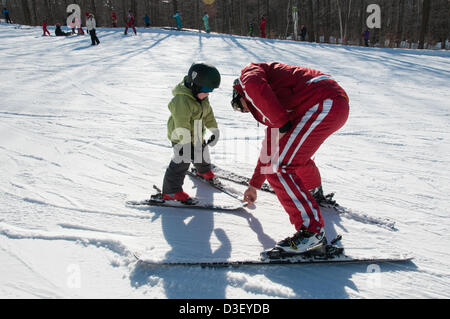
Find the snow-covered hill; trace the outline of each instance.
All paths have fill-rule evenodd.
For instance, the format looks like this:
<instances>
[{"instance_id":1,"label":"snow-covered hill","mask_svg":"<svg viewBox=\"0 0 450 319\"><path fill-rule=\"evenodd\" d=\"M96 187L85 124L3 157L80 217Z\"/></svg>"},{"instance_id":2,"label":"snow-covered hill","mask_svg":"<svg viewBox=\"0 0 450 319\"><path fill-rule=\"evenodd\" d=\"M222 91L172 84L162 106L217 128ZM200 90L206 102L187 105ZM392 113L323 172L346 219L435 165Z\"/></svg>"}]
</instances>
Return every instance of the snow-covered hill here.
<instances>
[{"instance_id":1,"label":"snow-covered hill","mask_svg":"<svg viewBox=\"0 0 450 319\"><path fill-rule=\"evenodd\" d=\"M89 36L60 38L41 36L42 28L0 24L0 70L0 298L46 297L191 298L450 298L450 237L449 233L450 153L450 53L446 51L393 50L304 43L157 29L138 29L138 35L123 36L123 29L97 29L101 45L91 48ZM338 202L362 215L395 221L397 230L390 230L360 219L325 211L328 232L342 233L344 247L367 252L395 251L413 253L415 262L400 265L278 266L205 269L198 267L138 267L131 252L143 252L157 259L257 258L260 252L295 232L274 195L261 193L256 208L228 213L157 208L136 209L124 206L126 200L148 198L154 184L160 184L172 151L166 138L167 104L171 97L171 90L183 77L193 61L205 61L217 66L222 75L222 85L210 97L223 136L212 152L213 162L221 167L250 177L257 158L263 131L250 116L235 113L230 108L231 83L248 62L276 61L315 68L333 75L349 93L352 113L344 128L328 140L316 154L316 161L321 170L325 192L335 191ZM187 178L186 189L190 194L217 198L223 196ZM235 189L242 192L245 188L235 185Z\"/></svg>"}]
</instances>

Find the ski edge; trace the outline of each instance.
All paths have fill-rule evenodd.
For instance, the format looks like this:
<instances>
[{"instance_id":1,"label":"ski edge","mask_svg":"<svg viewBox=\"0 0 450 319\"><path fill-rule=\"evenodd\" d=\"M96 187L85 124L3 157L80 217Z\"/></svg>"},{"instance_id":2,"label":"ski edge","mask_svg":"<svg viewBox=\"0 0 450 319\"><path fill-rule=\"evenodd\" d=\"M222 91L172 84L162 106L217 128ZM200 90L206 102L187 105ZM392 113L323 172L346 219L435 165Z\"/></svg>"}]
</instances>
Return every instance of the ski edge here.
<instances>
[{"instance_id":1,"label":"ski edge","mask_svg":"<svg viewBox=\"0 0 450 319\"><path fill-rule=\"evenodd\" d=\"M265 261L259 260L240 260L222 261L188 262L189 261L183 262L151 261L143 259L136 254L133 254L139 263L149 266L198 266L203 268L207 267L210 268L250 266L264 266L287 265L303 265L320 264L324 265L337 264L367 264L390 263L406 263L411 262L414 258L413 256L391 257L382 258L372 257L353 258L348 256L348 259L309 259L293 261L288 259L284 260L269 260Z\"/></svg>"},{"instance_id":2,"label":"ski edge","mask_svg":"<svg viewBox=\"0 0 450 319\"><path fill-rule=\"evenodd\" d=\"M160 207L174 208L189 209L215 210L220 211L235 211L245 207L240 205L230 206L223 206L205 205L193 204L195 205L172 204L166 202L162 203L157 202L153 202L149 200L140 200L142 201L128 200L125 204L129 206L138 206L145 207L149 206Z\"/></svg>"}]
</instances>

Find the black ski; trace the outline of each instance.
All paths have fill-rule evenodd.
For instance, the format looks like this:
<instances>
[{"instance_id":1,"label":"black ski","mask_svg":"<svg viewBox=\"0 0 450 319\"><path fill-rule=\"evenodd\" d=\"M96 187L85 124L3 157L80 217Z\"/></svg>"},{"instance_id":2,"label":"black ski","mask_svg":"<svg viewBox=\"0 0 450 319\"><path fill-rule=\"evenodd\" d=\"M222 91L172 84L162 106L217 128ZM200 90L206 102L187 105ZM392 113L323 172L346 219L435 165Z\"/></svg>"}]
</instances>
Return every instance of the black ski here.
<instances>
[{"instance_id":1,"label":"black ski","mask_svg":"<svg viewBox=\"0 0 450 319\"><path fill-rule=\"evenodd\" d=\"M353 210L346 208L340 205L333 199L334 193L331 193L324 196L324 198L317 200L319 206L326 208L331 208L339 214L360 222L377 225L384 228L391 230L396 231L395 222L389 219L384 219L370 216L366 214L353 211Z\"/></svg>"},{"instance_id":2,"label":"black ski","mask_svg":"<svg viewBox=\"0 0 450 319\"><path fill-rule=\"evenodd\" d=\"M314 249L301 254L294 254L285 252L277 248L270 249L261 253L261 260L231 260L191 261L156 261L139 256L139 254L133 254L140 264L155 266L190 266L213 267L232 267L243 266L266 265L291 265L324 264L369 264L410 262L414 257L407 255L389 255L384 257L376 256L349 256L344 253L344 248L334 245L343 238L339 235L329 243L317 249Z\"/></svg>"},{"instance_id":3,"label":"black ski","mask_svg":"<svg viewBox=\"0 0 450 319\"><path fill-rule=\"evenodd\" d=\"M203 203L199 199L193 198L188 202L183 202L171 200L166 200L162 198L162 194L160 189L155 185L153 187L158 192L150 197L152 198L139 201L127 201L126 204L132 206L150 206L171 207L176 208L199 209L205 209L209 210L226 211L241 209L244 205L239 203L234 205L231 204L227 205L222 205Z\"/></svg>"},{"instance_id":4,"label":"black ski","mask_svg":"<svg viewBox=\"0 0 450 319\"><path fill-rule=\"evenodd\" d=\"M227 260L219 261L215 260L211 261L154 261L135 255L135 256L139 263L151 266L189 266L212 267L234 267L243 266L276 265L297 265L320 264L368 264L391 263L403 263L410 262L413 258L410 256L393 256L379 257L375 256L371 257L365 257L349 256L343 255L339 257L331 258L306 257L300 256L280 259L258 260Z\"/></svg>"}]
</instances>

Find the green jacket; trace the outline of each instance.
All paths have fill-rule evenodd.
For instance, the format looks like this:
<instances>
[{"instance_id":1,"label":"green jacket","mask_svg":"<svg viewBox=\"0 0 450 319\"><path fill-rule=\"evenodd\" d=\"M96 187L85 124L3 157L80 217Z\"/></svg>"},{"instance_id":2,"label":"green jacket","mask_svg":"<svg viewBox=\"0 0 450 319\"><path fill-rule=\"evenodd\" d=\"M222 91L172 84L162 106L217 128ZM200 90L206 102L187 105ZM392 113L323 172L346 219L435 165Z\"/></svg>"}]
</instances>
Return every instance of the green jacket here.
<instances>
[{"instance_id":1,"label":"green jacket","mask_svg":"<svg viewBox=\"0 0 450 319\"><path fill-rule=\"evenodd\" d=\"M208 98L206 98L200 102L194 97L191 90L184 85L184 80L171 91L174 96L168 106L171 113L167 123L168 129L168 136L169 140L175 143L180 143L185 144L190 142L192 143L203 142L203 139L206 129L213 130L218 128L217 123Z\"/></svg>"}]
</instances>

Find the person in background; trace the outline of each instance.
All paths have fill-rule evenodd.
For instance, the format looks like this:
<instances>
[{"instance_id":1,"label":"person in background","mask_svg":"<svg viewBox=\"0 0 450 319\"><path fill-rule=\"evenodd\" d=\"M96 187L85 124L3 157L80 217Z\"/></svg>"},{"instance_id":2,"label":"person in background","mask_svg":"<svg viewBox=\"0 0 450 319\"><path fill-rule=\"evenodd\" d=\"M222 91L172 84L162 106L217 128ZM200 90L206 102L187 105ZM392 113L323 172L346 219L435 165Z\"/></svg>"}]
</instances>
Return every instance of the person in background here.
<instances>
[{"instance_id":1,"label":"person in background","mask_svg":"<svg viewBox=\"0 0 450 319\"><path fill-rule=\"evenodd\" d=\"M111 15L112 21L112 25L113 27L117 27L117 16L115 12L116 11L112 11Z\"/></svg>"},{"instance_id":2,"label":"person in background","mask_svg":"<svg viewBox=\"0 0 450 319\"><path fill-rule=\"evenodd\" d=\"M150 19L148 15L149 14L146 14L143 19L144 19L144 22L146 27L150 27Z\"/></svg>"},{"instance_id":3,"label":"person in background","mask_svg":"<svg viewBox=\"0 0 450 319\"><path fill-rule=\"evenodd\" d=\"M301 41L306 41L307 28L303 25L301 27L300 33L301 37Z\"/></svg>"},{"instance_id":4,"label":"person in background","mask_svg":"<svg viewBox=\"0 0 450 319\"><path fill-rule=\"evenodd\" d=\"M87 31L88 30L91 37L91 45L96 45L100 44L100 42L96 34L96 21L94 15L91 13L87 19L86 22Z\"/></svg>"},{"instance_id":5,"label":"person in background","mask_svg":"<svg viewBox=\"0 0 450 319\"><path fill-rule=\"evenodd\" d=\"M42 23L43 32L43 36L47 36L46 35L50 36L50 33L47 28L47 23L45 19Z\"/></svg>"},{"instance_id":6,"label":"person in background","mask_svg":"<svg viewBox=\"0 0 450 319\"><path fill-rule=\"evenodd\" d=\"M260 21L260 28L261 36L262 38L266 38L266 20L265 15L263 15Z\"/></svg>"},{"instance_id":7,"label":"person in background","mask_svg":"<svg viewBox=\"0 0 450 319\"><path fill-rule=\"evenodd\" d=\"M182 29L181 17L178 11L172 16L172 17L176 19L177 29L180 30Z\"/></svg>"},{"instance_id":8,"label":"person in background","mask_svg":"<svg viewBox=\"0 0 450 319\"><path fill-rule=\"evenodd\" d=\"M202 18L204 24L205 30L208 33L210 33L209 22L209 16L207 12L204 12L204 14Z\"/></svg>"},{"instance_id":9,"label":"person in background","mask_svg":"<svg viewBox=\"0 0 450 319\"><path fill-rule=\"evenodd\" d=\"M3 14L5 18L5 22L8 23L12 24L12 22L9 15L9 10L5 7L3 10Z\"/></svg>"},{"instance_id":10,"label":"person in background","mask_svg":"<svg viewBox=\"0 0 450 319\"><path fill-rule=\"evenodd\" d=\"M276 62L269 63L251 63L242 69L240 77L234 81L232 104L233 109L245 113L249 113L260 123L267 126L265 140L263 141L261 153L243 200L251 204L257 200L257 191L267 179L297 232L293 235L277 243L275 247L289 253L298 254L321 247L326 244L324 221L318 204L326 199L322 189L320 173L312 158L324 141L344 125L349 115L349 102L346 92L332 77L317 70L299 66L288 65Z\"/></svg>"},{"instance_id":11,"label":"person in background","mask_svg":"<svg viewBox=\"0 0 450 319\"><path fill-rule=\"evenodd\" d=\"M71 34L72 33L62 31L61 26L61 24L60 23L56 23L55 31L55 35L58 36L70 36Z\"/></svg>"},{"instance_id":12,"label":"person in background","mask_svg":"<svg viewBox=\"0 0 450 319\"><path fill-rule=\"evenodd\" d=\"M254 24L252 23L249 24L249 29L248 36L253 37Z\"/></svg>"},{"instance_id":13,"label":"person in background","mask_svg":"<svg viewBox=\"0 0 450 319\"><path fill-rule=\"evenodd\" d=\"M365 45L367 47L369 47L370 32L369 29L366 29L363 33L362 35L364 39Z\"/></svg>"},{"instance_id":14,"label":"person in background","mask_svg":"<svg viewBox=\"0 0 450 319\"><path fill-rule=\"evenodd\" d=\"M126 21L126 26L125 33L123 34L127 35L128 29L128 28L132 28L135 34L137 34L137 32L135 26L135 19L133 14L131 10L129 10L128 13Z\"/></svg>"}]
</instances>

